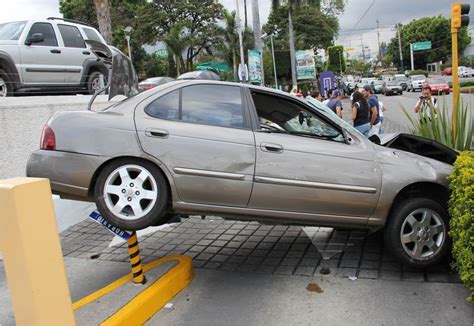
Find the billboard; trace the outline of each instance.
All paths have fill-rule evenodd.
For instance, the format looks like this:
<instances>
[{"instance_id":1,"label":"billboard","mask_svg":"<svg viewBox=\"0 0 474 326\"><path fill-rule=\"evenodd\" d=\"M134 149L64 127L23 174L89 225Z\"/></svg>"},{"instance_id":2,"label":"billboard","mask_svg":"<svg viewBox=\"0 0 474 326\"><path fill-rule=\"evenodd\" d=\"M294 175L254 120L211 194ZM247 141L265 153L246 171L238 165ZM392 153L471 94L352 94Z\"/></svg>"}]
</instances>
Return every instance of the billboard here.
<instances>
[{"instance_id":1,"label":"billboard","mask_svg":"<svg viewBox=\"0 0 474 326\"><path fill-rule=\"evenodd\" d=\"M301 50L296 52L296 71L298 80L309 79L316 79L316 71L314 57L314 50Z\"/></svg>"},{"instance_id":2,"label":"billboard","mask_svg":"<svg viewBox=\"0 0 474 326\"><path fill-rule=\"evenodd\" d=\"M248 65L249 81L252 83L259 83L259 85L262 81L262 59L261 61L262 56L261 51L255 50L248 50Z\"/></svg>"}]
</instances>

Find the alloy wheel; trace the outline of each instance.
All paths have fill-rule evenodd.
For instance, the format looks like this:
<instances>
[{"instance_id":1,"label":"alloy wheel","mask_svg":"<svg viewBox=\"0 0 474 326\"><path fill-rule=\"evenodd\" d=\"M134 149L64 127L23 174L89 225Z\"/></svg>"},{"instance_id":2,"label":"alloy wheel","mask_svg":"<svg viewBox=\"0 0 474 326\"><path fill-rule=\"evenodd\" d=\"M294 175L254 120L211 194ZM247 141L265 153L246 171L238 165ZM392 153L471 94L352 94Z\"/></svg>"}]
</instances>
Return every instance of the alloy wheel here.
<instances>
[{"instance_id":1,"label":"alloy wheel","mask_svg":"<svg viewBox=\"0 0 474 326\"><path fill-rule=\"evenodd\" d=\"M156 181L150 171L143 167L138 165L124 165L114 170L108 177L105 182L103 192L104 200L107 207L114 215L125 220L137 220L148 214L153 208L160 195Z\"/></svg>"},{"instance_id":2,"label":"alloy wheel","mask_svg":"<svg viewBox=\"0 0 474 326\"><path fill-rule=\"evenodd\" d=\"M6 83L4 79L0 77L0 97L6 97L7 95L7 87Z\"/></svg>"},{"instance_id":3,"label":"alloy wheel","mask_svg":"<svg viewBox=\"0 0 474 326\"><path fill-rule=\"evenodd\" d=\"M446 227L441 217L433 210L426 208L420 208L410 213L405 219L401 228L400 234L402 246L405 252L411 257L415 259L426 259L435 255L441 250L446 238Z\"/></svg>"}]
</instances>

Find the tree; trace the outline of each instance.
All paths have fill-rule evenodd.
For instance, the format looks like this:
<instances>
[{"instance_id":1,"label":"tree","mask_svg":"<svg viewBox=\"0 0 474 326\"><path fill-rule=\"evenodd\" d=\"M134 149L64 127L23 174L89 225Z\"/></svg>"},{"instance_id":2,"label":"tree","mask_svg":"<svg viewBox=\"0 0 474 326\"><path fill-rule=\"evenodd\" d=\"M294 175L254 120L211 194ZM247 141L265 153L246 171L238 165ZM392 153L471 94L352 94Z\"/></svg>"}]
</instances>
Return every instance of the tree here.
<instances>
[{"instance_id":1,"label":"tree","mask_svg":"<svg viewBox=\"0 0 474 326\"><path fill-rule=\"evenodd\" d=\"M450 20L441 16L425 17L416 20L412 20L409 24L401 26L401 32L403 60L404 66L410 66L410 43L427 41L431 41L432 45L432 49L418 52L414 52L414 57L415 69L419 68L426 69L426 64L438 61L446 61L451 54L451 43ZM459 54L463 51L470 42L471 39L465 27L459 30L458 41ZM393 37L388 45L387 52L392 58L399 58L399 50L398 37ZM399 60L395 60L396 64L400 65Z\"/></svg>"},{"instance_id":2,"label":"tree","mask_svg":"<svg viewBox=\"0 0 474 326\"><path fill-rule=\"evenodd\" d=\"M328 56L327 67L325 68L329 71L338 72L345 72L346 68L346 63L344 55L344 49L342 45L339 45L335 46L331 46L327 48Z\"/></svg>"},{"instance_id":3,"label":"tree","mask_svg":"<svg viewBox=\"0 0 474 326\"><path fill-rule=\"evenodd\" d=\"M112 34L111 17L109 0L94 0L99 28L102 35L108 44L110 44L112 40Z\"/></svg>"},{"instance_id":4,"label":"tree","mask_svg":"<svg viewBox=\"0 0 474 326\"><path fill-rule=\"evenodd\" d=\"M189 37L184 30L184 26L179 24L173 26L171 30L167 35L164 41L167 47L169 53L173 54L176 65L177 76L179 75L185 70L185 65L182 54L188 46L190 41Z\"/></svg>"}]
</instances>

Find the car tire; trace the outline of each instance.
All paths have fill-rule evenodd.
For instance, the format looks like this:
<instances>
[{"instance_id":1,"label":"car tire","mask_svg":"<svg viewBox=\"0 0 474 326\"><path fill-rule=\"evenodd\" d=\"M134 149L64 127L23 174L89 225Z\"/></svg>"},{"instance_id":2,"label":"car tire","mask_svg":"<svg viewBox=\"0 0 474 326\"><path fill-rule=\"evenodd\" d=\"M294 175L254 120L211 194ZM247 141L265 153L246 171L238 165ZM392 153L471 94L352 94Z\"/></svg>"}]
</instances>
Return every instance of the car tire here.
<instances>
[{"instance_id":1,"label":"car tire","mask_svg":"<svg viewBox=\"0 0 474 326\"><path fill-rule=\"evenodd\" d=\"M11 81L8 75L4 70L0 70L0 97L8 97L13 95L13 89Z\"/></svg>"},{"instance_id":2,"label":"car tire","mask_svg":"<svg viewBox=\"0 0 474 326\"><path fill-rule=\"evenodd\" d=\"M143 229L153 225L158 225L166 222L165 216L167 208L169 193L167 183L164 175L155 165L149 162L136 159L119 159L108 164L100 173L95 183L94 192L95 201L98 209L102 216L111 224L124 230L128 230L133 231Z\"/></svg>"},{"instance_id":3,"label":"car tire","mask_svg":"<svg viewBox=\"0 0 474 326\"><path fill-rule=\"evenodd\" d=\"M436 201L426 198L411 198L401 202L394 207L385 227L384 234L385 245L394 256L403 263L412 267L419 268L424 268L437 263L443 259L448 252L449 244L448 234L449 216L446 210Z\"/></svg>"},{"instance_id":4,"label":"car tire","mask_svg":"<svg viewBox=\"0 0 474 326\"><path fill-rule=\"evenodd\" d=\"M92 95L98 90L99 84L100 76L104 76L104 83L106 83L104 74L98 71L94 71L90 73L87 79L87 90L90 95Z\"/></svg>"}]
</instances>

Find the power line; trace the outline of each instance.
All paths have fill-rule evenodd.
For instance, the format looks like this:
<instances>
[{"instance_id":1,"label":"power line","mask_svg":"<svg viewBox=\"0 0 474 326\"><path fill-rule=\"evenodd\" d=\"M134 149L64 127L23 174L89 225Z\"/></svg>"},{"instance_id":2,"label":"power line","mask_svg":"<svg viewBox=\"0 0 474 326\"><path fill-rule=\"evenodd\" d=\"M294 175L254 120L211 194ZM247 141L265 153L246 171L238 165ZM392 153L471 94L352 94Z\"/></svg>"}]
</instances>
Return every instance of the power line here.
<instances>
[{"instance_id":1,"label":"power line","mask_svg":"<svg viewBox=\"0 0 474 326\"><path fill-rule=\"evenodd\" d=\"M353 29L355 29L365 16L369 11L374 4L375 2L375 0L372 1L372 2L362 16L359 20L353 27ZM343 38L343 40L341 42L345 40Z\"/></svg>"}]
</instances>

